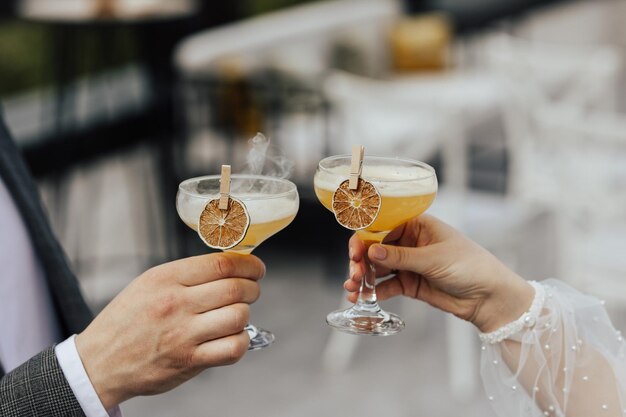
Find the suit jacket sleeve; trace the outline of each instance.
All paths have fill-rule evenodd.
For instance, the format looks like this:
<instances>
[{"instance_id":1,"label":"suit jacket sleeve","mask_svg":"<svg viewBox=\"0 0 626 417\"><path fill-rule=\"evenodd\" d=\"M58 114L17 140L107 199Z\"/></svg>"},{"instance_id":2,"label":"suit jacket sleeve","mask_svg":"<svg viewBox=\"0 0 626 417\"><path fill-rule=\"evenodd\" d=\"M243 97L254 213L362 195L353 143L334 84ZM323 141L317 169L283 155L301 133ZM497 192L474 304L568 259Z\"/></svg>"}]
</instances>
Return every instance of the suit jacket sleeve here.
<instances>
[{"instance_id":1,"label":"suit jacket sleeve","mask_svg":"<svg viewBox=\"0 0 626 417\"><path fill-rule=\"evenodd\" d=\"M57 360L53 345L46 349L0 379L0 417L54 416L73 417L85 416L66 379Z\"/></svg>"}]
</instances>

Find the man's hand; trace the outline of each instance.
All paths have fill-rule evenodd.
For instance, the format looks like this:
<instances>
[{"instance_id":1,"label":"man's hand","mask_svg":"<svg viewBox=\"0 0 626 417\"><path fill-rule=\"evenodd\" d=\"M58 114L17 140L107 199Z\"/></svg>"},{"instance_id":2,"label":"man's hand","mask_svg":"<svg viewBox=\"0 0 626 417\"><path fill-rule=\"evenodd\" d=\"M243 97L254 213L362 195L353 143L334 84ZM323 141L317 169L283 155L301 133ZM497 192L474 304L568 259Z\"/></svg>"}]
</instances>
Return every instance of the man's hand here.
<instances>
[{"instance_id":1,"label":"man's hand","mask_svg":"<svg viewBox=\"0 0 626 417\"><path fill-rule=\"evenodd\" d=\"M257 281L265 274L265 265L253 255L239 255L228 253L216 253L176 261L152 268L137 278L112 301L76 339L77 349L91 381L105 408L108 409L134 396L156 394L170 390L210 367L232 364L236 362L246 353L249 341L248 333L243 330L249 319L249 305L258 299L260 291Z\"/></svg>"}]
</instances>

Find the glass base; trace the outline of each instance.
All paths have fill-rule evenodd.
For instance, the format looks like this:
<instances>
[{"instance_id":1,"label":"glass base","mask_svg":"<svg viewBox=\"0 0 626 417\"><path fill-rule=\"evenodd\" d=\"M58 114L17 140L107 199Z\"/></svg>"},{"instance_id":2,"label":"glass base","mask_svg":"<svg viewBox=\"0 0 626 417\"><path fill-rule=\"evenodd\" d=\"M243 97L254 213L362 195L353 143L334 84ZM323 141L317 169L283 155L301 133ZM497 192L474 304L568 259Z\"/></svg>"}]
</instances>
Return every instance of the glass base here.
<instances>
[{"instance_id":1,"label":"glass base","mask_svg":"<svg viewBox=\"0 0 626 417\"><path fill-rule=\"evenodd\" d=\"M274 334L270 332L250 324L248 324L245 328L249 335L250 339L250 343L248 349L249 351L254 350L258 350L270 346L274 342L275 338Z\"/></svg>"},{"instance_id":2,"label":"glass base","mask_svg":"<svg viewBox=\"0 0 626 417\"><path fill-rule=\"evenodd\" d=\"M354 334L381 336L393 335L399 332L406 326L400 317L392 313L388 313L380 308L377 303L366 305L355 305L347 309L335 311L327 315L326 321L329 325L338 330L349 333Z\"/></svg>"}]
</instances>

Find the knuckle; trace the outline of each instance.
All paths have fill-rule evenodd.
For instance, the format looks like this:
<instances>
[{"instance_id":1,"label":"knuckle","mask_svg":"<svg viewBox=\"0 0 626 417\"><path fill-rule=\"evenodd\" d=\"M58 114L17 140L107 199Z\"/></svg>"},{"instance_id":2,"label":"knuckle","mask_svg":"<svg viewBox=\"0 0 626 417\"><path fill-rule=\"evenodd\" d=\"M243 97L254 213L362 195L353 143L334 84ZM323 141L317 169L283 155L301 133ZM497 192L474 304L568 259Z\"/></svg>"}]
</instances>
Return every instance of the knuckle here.
<instances>
[{"instance_id":1,"label":"knuckle","mask_svg":"<svg viewBox=\"0 0 626 417\"><path fill-rule=\"evenodd\" d=\"M250 313L250 307L246 304L238 304L232 306L230 314L230 320L233 324L235 330L242 330L247 324L249 319Z\"/></svg>"},{"instance_id":2,"label":"knuckle","mask_svg":"<svg viewBox=\"0 0 626 417\"><path fill-rule=\"evenodd\" d=\"M395 248L394 253L395 251L395 261L398 266L404 267L407 265L408 259L407 252L403 249L405 248Z\"/></svg>"},{"instance_id":3,"label":"knuckle","mask_svg":"<svg viewBox=\"0 0 626 417\"><path fill-rule=\"evenodd\" d=\"M222 277L229 277L233 275L235 270L235 265L232 259L227 256L223 254L218 254L214 259L214 264L213 266L221 278Z\"/></svg>"},{"instance_id":4,"label":"knuckle","mask_svg":"<svg viewBox=\"0 0 626 417\"><path fill-rule=\"evenodd\" d=\"M243 357L247 350L248 346L248 342L245 338L238 335L238 336L230 338L226 344L226 351L225 353L226 357L225 359L227 364L232 364L236 363Z\"/></svg>"},{"instance_id":5,"label":"knuckle","mask_svg":"<svg viewBox=\"0 0 626 417\"><path fill-rule=\"evenodd\" d=\"M148 287L153 286L157 283L161 283L165 278L164 266L159 266L153 267L147 270L134 280L133 284L138 285L144 287Z\"/></svg>"},{"instance_id":6,"label":"knuckle","mask_svg":"<svg viewBox=\"0 0 626 417\"><path fill-rule=\"evenodd\" d=\"M159 319L163 319L170 316L174 313L178 306L178 301L176 296L172 293L168 293L158 298L152 307L152 314L155 318Z\"/></svg>"},{"instance_id":7,"label":"knuckle","mask_svg":"<svg viewBox=\"0 0 626 417\"><path fill-rule=\"evenodd\" d=\"M254 302L258 300L261 294L261 286L256 283L254 283L253 289L253 293L252 302Z\"/></svg>"},{"instance_id":8,"label":"knuckle","mask_svg":"<svg viewBox=\"0 0 626 417\"><path fill-rule=\"evenodd\" d=\"M259 279L263 278L266 272L266 268L264 263L259 259L255 257L256 258L250 258L250 262L254 262L254 277L258 278Z\"/></svg>"},{"instance_id":9,"label":"knuckle","mask_svg":"<svg viewBox=\"0 0 626 417\"><path fill-rule=\"evenodd\" d=\"M243 297L244 291L242 283L236 280L230 280L227 284L227 291L226 289L228 299L231 303L240 301Z\"/></svg>"},{"instance_id":10,"label":"knuckle","mask_svg":"<svg viewBox=\"0 0 626 417\"><path fill-rule=\"evenodd\" d=\"M181 356L181 360L182 368L185 369L194 369L199 361L197 357L196 356L195 351L190 349L182 354Z\"/></svg>"},{"instance_id":11,"label":"knuckle","mask_svg":"<svg viewBox=\"0 0 626 417\"><path fill-rule=\"evenodd\" d=\"M262 279L266 274L266 266L262 261L258 261L260 262L259 273L259 278Z\"/></svg>"}]
</instances>

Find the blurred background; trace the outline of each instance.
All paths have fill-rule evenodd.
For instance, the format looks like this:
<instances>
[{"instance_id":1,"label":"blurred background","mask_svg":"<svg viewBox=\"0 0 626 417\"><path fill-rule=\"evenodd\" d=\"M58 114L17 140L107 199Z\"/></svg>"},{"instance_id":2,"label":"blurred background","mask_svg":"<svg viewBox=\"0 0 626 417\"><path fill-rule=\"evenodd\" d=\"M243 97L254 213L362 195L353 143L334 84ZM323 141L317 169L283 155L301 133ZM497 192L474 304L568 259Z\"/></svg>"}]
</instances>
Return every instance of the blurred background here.
<instances>
[{"instance_id":1,"label":"blurred background","mask_svg":"<svg viewBox=\"0 0 626 417\"><path fill-rule=\"evenodd\" d=\"M408 325L400 335L386 338L355 337L331 331L324 323L325 314L343 304L342 283L347 273L347 233L315 199L311 181L320 158L349 151L353 143L364 144L368 155L401 156L427 161L437 169L441 189L431 212L471 236L527 279L557 277L604 300L618 328L626 329L626 98L626 25L626 1L458 0L249 0L216 2L187 0L4 0L0 6L0 98L5 118L39 183L53 226L66 250L92 308L97 312L136 276L149 267L175 258L208 252L195 233L185 227L174 210L177 183L192 176L218 173L221 163L232 163L234 173L244 169L249 139L259 130L271 138L274 152L294 162L290 178L299 185L301 211L292 225L257 249L269 268L260 301L253 306L254 322L273 331L278 337L273 348L249 354L235 367L210 370L166 395L131 400L123 405L125 416L306 416L351 414L362 416L492 416L478 373L479 344L474 330L464 322L409 300L383 302L384 308L401 314Z\"/></svg>"}]
</instances>

